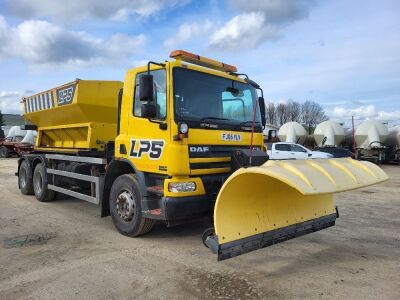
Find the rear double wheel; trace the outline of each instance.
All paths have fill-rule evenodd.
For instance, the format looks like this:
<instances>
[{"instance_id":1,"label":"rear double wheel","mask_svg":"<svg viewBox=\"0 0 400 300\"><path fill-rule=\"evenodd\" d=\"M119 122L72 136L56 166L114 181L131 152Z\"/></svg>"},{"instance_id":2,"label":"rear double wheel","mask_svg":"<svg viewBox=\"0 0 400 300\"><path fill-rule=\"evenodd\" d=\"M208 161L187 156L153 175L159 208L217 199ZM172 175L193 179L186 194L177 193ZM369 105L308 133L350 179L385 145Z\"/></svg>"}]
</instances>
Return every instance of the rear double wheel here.
<instances>
[{"instance_id":1,"label":"rear double wheel","mask_svg":"<svg viewBox=\"0 0 400 300\"><path fill-rule=\"evenodd\" d=\"M0 158L9 158L11 156L10 153L9 149L7 147L3 146L1 147L0 148Z\"/></svg>"},{"instance_id":2,"label":"rear double wheel","mask_svg":"<svg viewBox=\"0 0 400 300\"><path fill-rule=\"evenodd\" d=\"M54 200L55 196L55 191L51 190L48 189L47 179L46 174L45 165L42 163L38 163L35 168L34 170L33 179L33 189L36 199L40 201L41 202L46 202Z\"/></svg>"},{"instance_id":3,"label":"rear double wheel","mask_svg":"<svg viewBox=\"0 0 400 300\"><path fill-rule=\"evenodd\" d=\"M33 182L30 169L30 165L28 164L27 160L23 160L21 163L18 174L18 178L19 186L20 189L22 194L27 195L33 195L34 193L33 186Z\"/></svg>"},{"instance_id":4,"label":"rear double wheel","mask_svg":"<svg viewBox=\"0 0 400 300\"><path fill-rule=\"evenodd\" d=\"M155 220L143 217L141 202L141 196L138 182L134 174L126 174L118 177L113 184L111 189L109 202L110 212L114 225L121 234L132 237L140 236L149 232L152 228Z\"/></svg>"}]
</instances>

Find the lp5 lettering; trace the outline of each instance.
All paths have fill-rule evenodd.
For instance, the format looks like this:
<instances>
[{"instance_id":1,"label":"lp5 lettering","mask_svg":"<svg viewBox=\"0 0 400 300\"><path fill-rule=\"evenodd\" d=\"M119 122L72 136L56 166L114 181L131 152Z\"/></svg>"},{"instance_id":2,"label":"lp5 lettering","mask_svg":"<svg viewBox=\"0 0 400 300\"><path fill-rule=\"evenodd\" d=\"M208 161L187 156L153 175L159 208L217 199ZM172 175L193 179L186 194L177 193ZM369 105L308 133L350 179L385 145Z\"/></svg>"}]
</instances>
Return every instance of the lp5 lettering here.
<instances>
[{"instance_id":1,"label":"lp5 lettering","mask_svg":"<svg viewBox=\"0 0 400 300\"><path fill-rule=\"evenodd\" d=\"M142 155L147 155L149 159L156 160L160 159L161 156L163 151L164 145L164 140L140 140L132 139L131 142L130 157L136 158L140 158L144 156Z\"/></svg>"}]
</instances>

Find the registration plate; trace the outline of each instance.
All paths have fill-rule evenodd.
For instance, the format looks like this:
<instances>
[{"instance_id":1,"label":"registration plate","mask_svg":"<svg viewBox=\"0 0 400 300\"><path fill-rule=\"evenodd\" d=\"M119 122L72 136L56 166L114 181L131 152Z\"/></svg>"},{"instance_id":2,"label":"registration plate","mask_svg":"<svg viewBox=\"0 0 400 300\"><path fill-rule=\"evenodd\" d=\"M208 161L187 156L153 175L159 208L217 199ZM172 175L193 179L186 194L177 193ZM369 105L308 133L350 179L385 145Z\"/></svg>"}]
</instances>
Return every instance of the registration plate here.
<instances>
[{"instance_id":1,"label":"registration plate","mask_svg":"<svg viewBox=\"0 0 400 300\"><path fill-rule=\"evenodd\" d=\"M241 141L242 139L242 138L241 134L226 133L222 133L221 135L221 139L224 141Z\"/></svg>"}]
</instances>

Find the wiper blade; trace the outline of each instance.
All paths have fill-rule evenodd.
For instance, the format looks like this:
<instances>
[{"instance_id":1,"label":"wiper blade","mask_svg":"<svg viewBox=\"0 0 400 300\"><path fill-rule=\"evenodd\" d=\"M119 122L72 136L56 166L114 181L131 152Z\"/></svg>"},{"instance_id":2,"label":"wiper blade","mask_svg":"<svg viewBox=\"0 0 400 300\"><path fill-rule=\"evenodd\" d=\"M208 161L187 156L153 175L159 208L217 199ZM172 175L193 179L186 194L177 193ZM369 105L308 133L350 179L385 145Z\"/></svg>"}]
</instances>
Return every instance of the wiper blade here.
<instances>
[{"instance_id":1,"label":"wiper blade","mask_svg":"<svg viewBox=\"0 0 400 300\"><path fill-rule=\"evenodd\" d=\"M199 121L200 123L208 120L225 120L223 121L230 120L226 118L212 117L203 117L205 118L201 118Z\"/></svg>"},{"instance_id":2,"label":"wiper blade","mask_svg":"<svg viewBox=\"0 0 400 300\"><path fill-rule=\"evenodd\" d=\"M238 126L252 125L253 123L253 121L251 120L247 121L245 121L240 123ZM257 126L261 123L258 121L256 121L254 122L255 126Z\"/></svg>"}]
</instances>

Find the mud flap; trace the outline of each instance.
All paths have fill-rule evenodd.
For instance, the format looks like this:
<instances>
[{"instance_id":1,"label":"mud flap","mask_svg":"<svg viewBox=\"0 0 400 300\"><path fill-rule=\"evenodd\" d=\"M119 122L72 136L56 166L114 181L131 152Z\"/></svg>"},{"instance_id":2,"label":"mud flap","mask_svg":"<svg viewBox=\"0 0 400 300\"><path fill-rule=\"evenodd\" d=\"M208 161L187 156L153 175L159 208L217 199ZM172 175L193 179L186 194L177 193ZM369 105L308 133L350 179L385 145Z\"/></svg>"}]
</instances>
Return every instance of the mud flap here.
<instances>
[{"instance_id":1,"label":"mud flap","mask_svg":"<svg viewBox=\"0 0 400 300\"><path fill-rule=\"evenodd\" d=\"M218 260L222 260L265 247L299 236L320 230L334 225L338 213L333 202L333 193L341 192L371 185L388 179L387 175L377 166L368 162L362 162L347 158L342 159L330 159L286 161L268 161L263 166L239 169L229 177L221 189L215 205L214 216L215 236L209 238L206 242L212 250L218 254Z\"/></svg>"}]
</instances>

